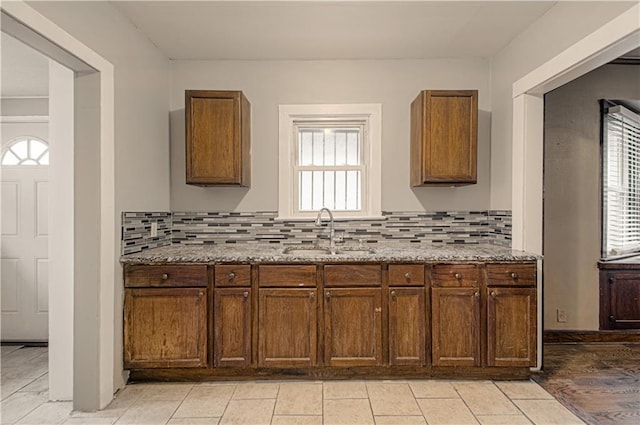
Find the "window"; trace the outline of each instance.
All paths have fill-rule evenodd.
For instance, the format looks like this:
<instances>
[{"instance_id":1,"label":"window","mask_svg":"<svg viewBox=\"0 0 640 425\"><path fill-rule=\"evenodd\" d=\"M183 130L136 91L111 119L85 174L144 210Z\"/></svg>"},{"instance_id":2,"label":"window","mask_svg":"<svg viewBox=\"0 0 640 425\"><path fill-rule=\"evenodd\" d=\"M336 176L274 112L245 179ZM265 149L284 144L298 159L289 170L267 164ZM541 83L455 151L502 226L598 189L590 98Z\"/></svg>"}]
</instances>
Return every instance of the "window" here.
<instances>
[{"instance_id":1,"label":"window","mask_svg":"<svg viewBox=\"0 0 640 425\"><path fill-rule=\"evenodd\" d=\"M326 207L333 211L335 217L351 218L380 217L380 169L381 133L380 128L381 106L368 105L280 105L279 217L285 219L314 217L321 208Z\"/></svg>"},{"instance_id":2,"label":"window","mask_svg":"<svg viewBox=\"0 0 640 425\"><path fill-rule=\"evenodd\" d=\"M42 140L32 137L21 137L12 142L4 152L2 156L1 164L4 166L9 165L49 165L49 153L48 144Z\"/></svg>"},{"instance_id":3,"label":"window","mask_svg":"<svg viewBox=\"0 0 640 425\"><path fill-rule=\"evenodd\" d=\"M602 163L603 189L603 258L622 256L640 251L640 116L621 105L614 104L604 101L603 106L603 159Z\"/></svg>"}]
</instances>

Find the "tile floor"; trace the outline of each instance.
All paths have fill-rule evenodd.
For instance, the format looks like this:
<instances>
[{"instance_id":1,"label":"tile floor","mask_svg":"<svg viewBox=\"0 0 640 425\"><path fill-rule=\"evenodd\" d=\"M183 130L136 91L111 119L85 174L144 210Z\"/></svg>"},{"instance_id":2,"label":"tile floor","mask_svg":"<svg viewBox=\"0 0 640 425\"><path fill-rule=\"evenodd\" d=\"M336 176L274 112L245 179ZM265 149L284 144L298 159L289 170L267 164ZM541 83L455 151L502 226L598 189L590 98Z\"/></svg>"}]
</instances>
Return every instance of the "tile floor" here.
<instances>
[{"instance_id":1,"label":"tile floor","mask_svg":"<svg viewBox=\"0 0 640 425\"><path fill-rule=\"evenodd\" d=\"M47 402L47 389L46 348L23 348L2 346L1 396L1 412L2 424L194 424L301 425L310 424L389 425L412 424L559 424L563 425L583 423L537 384L530 381L498 382L486 381L409 380L395 381L302 381L132 384L123 389L106 409L93 413L73 412L69 402Z\"/></svg>"}]
</instances>

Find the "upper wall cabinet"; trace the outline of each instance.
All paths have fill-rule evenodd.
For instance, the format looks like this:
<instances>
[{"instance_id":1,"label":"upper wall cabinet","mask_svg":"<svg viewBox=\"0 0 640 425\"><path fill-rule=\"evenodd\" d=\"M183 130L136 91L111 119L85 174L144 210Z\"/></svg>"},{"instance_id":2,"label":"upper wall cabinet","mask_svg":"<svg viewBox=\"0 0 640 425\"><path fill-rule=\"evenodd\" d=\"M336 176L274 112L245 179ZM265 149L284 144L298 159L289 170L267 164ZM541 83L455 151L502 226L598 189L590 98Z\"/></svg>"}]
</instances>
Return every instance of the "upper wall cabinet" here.
<instances>
[{"instance_id":1,"label":"upper wall cabinet","mask_svg":"<svg viewBox=\"0 0 640 425\"><path fill-rule=\"evenodd\" d=\"M476 184L477 177L477 90L443 91L425 90L418 95L411 105L411 186L444 185L461 185Z\"/></svg>"},{"instance_id":2,"label":"upper wall cabinet","mask_svg":"<svg viewBox=\"0 0 640 425\"><path fill-rule=\"evenodd\" d=\"M221 91L187 90L185 94L186 144L186 183L201 186L250 186L250 104L241 91Z\"/></svg>"}]
</instances>

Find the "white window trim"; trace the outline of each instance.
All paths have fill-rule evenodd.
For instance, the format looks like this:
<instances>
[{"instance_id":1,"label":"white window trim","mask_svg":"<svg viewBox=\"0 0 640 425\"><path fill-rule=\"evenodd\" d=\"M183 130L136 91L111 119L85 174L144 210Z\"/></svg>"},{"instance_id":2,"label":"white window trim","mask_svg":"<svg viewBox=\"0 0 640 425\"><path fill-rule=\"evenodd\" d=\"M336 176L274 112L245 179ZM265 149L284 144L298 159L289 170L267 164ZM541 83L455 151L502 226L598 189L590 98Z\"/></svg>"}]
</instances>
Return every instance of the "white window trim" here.
<instances>
[{"instance_id":1,"label":"white window trim","mask_svg":"<svg viewBox=\"0 0 640 425\"><path fill-rule=\"evenodd\" d=\"M304 213L296 213L297 208L294 204L296 186L294 179L296 177L294 168L297 138L294 130L296 121L321 120L359 120L366 121L365 132L368 137L365 150L368 178L363 183L362 190L367 192L363 199L362 212L334 212L335 219L362 219L381 218L381 120L382 108L381 104L300 104L298 105L279 105L279 180L278 219L289 220L313 218L318 212Z\"/></svg>"}]
</instances>

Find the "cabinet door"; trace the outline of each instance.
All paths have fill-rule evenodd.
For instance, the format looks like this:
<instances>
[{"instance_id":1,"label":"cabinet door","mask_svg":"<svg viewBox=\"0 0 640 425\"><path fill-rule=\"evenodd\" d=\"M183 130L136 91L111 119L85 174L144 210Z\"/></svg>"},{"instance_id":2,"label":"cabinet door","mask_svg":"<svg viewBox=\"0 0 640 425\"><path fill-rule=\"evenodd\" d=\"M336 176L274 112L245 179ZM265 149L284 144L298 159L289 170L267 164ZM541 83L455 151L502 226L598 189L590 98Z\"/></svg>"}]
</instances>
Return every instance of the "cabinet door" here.
<instances>
[{"instance_id":1,"label":"cabinet door","mask_svg":"<svg viewBox=\"0 0 640 425\"><path fill-rule=\"evenodd\" d=\"M487 331L488 353L487 360L488 366L536 366L536 327L537 321L536 298L536 288L507 288L489 287L488 291L487 304L487 318L488 322Z\"/></svg>"},{"instance_id":2,"label":"cabinet door","mask_svg":"<svg viewBox=\"0 0 640 425\"><path fill-rule=\"evenodd\" d=\"M207 312L206 289L196 288L164 289L159 287L148 289L125 289L125 320L124 327L125 349L125 369L153 368L205 367L207 363Z\"/></svg>"},{"instance_id":3,"label":"cabinet door","mask_svg":"<svg viewBox=\"0 0 640 425\"><path fill-rule=\"evenodd\" d=\"M382 364L381 307L381 288L344 289L325 289L325 307L324 311L325 319L325 364L331 366L366 366Z\"/></svg>"},{"instance_id":4,"label":"cabinet door","mask_svg":"<svg viewBox=\"0 0 640 425\"><path fill-rule=\"evenodd\" d=\"M480 295L477 288L432 288L432 361L434 366L480 366Z\"/></svg>"},{"instance_id":5,"label":"cabinet door","mask_svg":"<svg viewBox=\"0 0 640 425\"><path fill-rule=\"evenodd\" d=\"M185 96L186 130L186 184L205 185L233 185L248 186L249 170L250 166L248 162L249 146L249 105L241 92L233 91L209 91L187 90Z\"/></svg>"},{"instance_id":6,"label":"cabinet door","mask_svg":"<svg viewBox=\"0 0 640 425\"><path fill-rule=\"evenodd\" d=\"M258 366L291 367L312 366L316 364L317 354L317 289L265 289L261 288L259 291Z\"/></svg>"},{"instance_id":7,"label":"cabinet door","mask_svg":"<svg viewBox=\"0 0 640 425\"><path fill-rule=\"evenodd\" d=\"M607 279L600 285L603 290L600 296L605 298L603 312L605 316L601 318L602 329L640 329L640 270L625 270L621 271L611 272L606 273Z\"/></svg>"},{"instance_id":8,"label":"cabinet door","mask_svg":"<svg viewBox=\"0 0 640 425\"><path fill-rule=\"evenodd\" d=\"M389 357L391 365L423 365L425 361L425 295L423 286L414 288L390 288L389 293Z\"/></svg>"},{"instance_id":9,"label":"cabinet door","mask_svg":"<svg viewBox=\"0 0 640 425\"><path fill-rule=\"evenodd\" d=\"M214 295L214 363L215 367L234 366L248 366L251 361L251 288L225 288L215 290Z\"/></svg>"}]
</instances>

